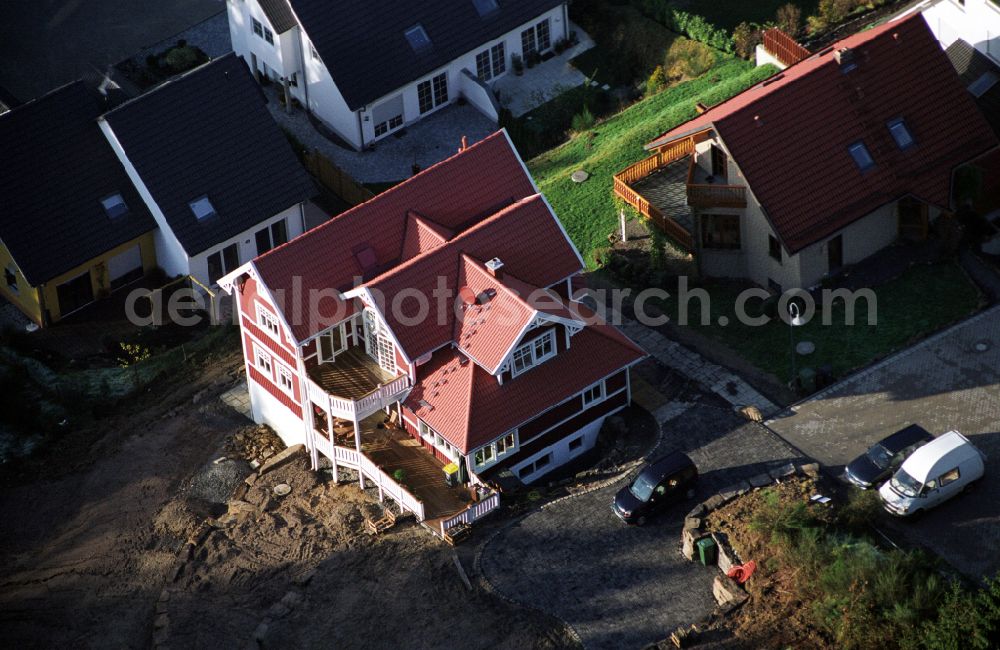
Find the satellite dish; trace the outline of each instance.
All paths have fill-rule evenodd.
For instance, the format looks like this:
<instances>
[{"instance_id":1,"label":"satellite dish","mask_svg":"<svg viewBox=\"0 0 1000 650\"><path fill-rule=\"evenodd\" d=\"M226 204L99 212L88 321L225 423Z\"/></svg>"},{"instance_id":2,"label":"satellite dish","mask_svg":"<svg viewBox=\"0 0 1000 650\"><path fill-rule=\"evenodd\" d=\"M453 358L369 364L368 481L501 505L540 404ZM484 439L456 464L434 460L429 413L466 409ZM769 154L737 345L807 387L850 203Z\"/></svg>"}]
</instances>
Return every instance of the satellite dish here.
<instances>
[{"instance_id":1,"label":"satellite dish","mask_svg":"<svg viewBox=\"0 0 1000 650\"><path fill-rule=\"evenodd\" d=\"M464 306L471 306L477 302L477 295L469 286L463 286L458 290L458 295Z\"/></svg>"}]
</instances>

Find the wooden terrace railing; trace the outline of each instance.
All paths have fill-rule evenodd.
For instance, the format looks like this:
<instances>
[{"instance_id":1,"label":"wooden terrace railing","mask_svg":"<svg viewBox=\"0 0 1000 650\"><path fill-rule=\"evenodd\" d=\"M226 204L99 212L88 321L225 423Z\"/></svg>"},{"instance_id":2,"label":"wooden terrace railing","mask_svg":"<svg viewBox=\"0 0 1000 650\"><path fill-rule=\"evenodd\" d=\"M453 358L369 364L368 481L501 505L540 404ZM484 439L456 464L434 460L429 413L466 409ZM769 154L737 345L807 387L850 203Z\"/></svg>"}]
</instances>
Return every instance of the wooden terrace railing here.
<instances>
[{"instance_id":1,"label":"wooden terrace railing","mask_svg":"<svg viewBox=\"0 0 1000 650\"><path fill-rule=\"evenodd\" d=\"M694 153L694 138L686 138L664 147L651 156L632 165L614 175L614 193L634 208L642 215L650 219L654 224L679 243L689 249L693 249L693 240L691 234L685 228L663 213L640 194L633 189L630 184Z\"/></svg>"},{"instance_id":2,"label":"wooden terrace railing","mask_svg":"<svg viewBox=\"0 0 1000 650\"><path fill-rule=\"evenodd\" d=\"M812 55L807 49L798 43L788 34L777 28L770 28L763 32L763 48L772 55L785 66L790 66Z\"/></svg>"},{"instance_id":3,"label":"wooden terrace railing","mask_svg":"<svg viewBox=\"0 0 1000 650\"><path fill-rule=\"evenodd\" d=\"M470 525L488 514L499 507L500 497L499 492L492 492L488 497L478 502L471 505L465 510L446 520L442 520L440 527L441 536L444 537L445 533L452 527L459 523L465 523Z\"/></svg>"}]
</instances>

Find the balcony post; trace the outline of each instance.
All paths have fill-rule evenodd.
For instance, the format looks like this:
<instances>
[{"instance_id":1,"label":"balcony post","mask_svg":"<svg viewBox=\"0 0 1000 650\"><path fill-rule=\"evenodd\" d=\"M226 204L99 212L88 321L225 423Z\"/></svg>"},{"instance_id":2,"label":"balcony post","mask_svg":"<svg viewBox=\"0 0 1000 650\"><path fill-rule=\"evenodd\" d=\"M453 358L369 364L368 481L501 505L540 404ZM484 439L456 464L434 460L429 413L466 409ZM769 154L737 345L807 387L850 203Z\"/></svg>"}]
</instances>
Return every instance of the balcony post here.
<instances>
[{"instance_id":1,"label":"balcony post","mask_svg":"<svg viewBox=\"0 0 1000 650\"><path fill-rule=\"evenodd\" d=\"M328 410L326 414L328 428L327 430L331 446L332 455L331 459L332 463L332 468L333 480L335 485L339 484L339 477L338 466L336 458L336 452L334 448L336 445L334 430L332 413Z\"/></svg>"},{"instance_id":2,"label":"balcony post","mask_svg":"<svg viewBox=\"0 0 1000 650\"><path fill-rule=\"evenodd\" d=\"M365 485L362 465L360 457L362 453L361 444L361 436L359 423L355 415L355 418L353 422L355 435L356 449L359 455L358 469L359 485L362 491L365 489Z\"/></svg>"}]
</instances>

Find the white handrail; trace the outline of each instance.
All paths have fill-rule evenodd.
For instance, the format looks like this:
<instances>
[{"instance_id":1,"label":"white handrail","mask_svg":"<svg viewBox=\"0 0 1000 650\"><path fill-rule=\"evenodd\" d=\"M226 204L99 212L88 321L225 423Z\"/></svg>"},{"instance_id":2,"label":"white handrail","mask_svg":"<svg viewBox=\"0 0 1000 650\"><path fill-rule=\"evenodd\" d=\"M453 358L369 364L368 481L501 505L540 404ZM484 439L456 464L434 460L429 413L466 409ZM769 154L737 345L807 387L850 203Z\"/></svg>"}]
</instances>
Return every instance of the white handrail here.
<instances>
[{"instance_id":1,"label":"white handrail","mask_svg":"<svg viewBox=\"0 0 1000 650\"><path fill-rule=\"evenodd\" d=\"M425 509L421 500L409 492L382 470L368 457L354 449L333 445L332 449L333 457L338 464L361 472L378 486L405 509L414 513L418 521L423 521L425 517Z\"/></svg>"},{"instance_id":2,"label":"white handrail","mask_svg":"<svg viewBox=\"0 0 1000 650\"><path fill-rule=\"evenodd\" d=\"M448 529L459 523L465 523L470 525L488 514L499 506L499 492L493 492L487 498L469 506L468 508L449 519L441 521L441 532L442 536L446 533Z\"/></svg>"}]
</instances>

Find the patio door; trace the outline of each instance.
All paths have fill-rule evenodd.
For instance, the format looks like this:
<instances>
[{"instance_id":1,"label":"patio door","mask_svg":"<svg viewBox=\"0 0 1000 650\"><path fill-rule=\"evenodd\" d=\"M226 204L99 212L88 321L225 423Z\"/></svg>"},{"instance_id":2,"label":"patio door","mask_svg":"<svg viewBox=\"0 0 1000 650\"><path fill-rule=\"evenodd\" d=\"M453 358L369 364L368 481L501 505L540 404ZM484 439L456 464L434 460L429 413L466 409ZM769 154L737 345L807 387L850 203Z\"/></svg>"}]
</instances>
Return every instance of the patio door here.
<instances>
[{"instance_id":1,"label":"patio door","mask_svg":"<svg viewBox=\"0 0 1000 650\"><path fill-rule=\"evenodd\" d=\"M728 176L728 158L725 152L719 147L713 144L711 147L711 160L712 174L716 181L726 183Z\"/></svg>"},{"instance_id":2,"label":"patio door","mask_svg":"<svg viewBox=\"0 0 1000 650\"><path fill-rule=\"evenodd\" d=\"M57 293L60 315L64 316L94 301L94 294L89 270L88 271L70 280L57 286Z\"/></svg>"},{"instance_id":3,"label":"patio door","mask_svg":"<svg viewBox=\"0 0 1000 650\"><path fill-rule=\"evenodd\" d=\"M380 367L395 375L395 366L394 347L387 331L373 310L365 308L364 313L365 346L367 354L378 363Z\"/></svg>"},{"instance_id":4,"label":"patio door","mask_svg":"<svg viewBox=\"0 0 1000 650\"><path fill-rule=\"evenodd\" d=\"M346 349L346 338L344 330L344 325L342 324L333 327L330 331L319 336L319 359L321 363L332 362L336 356Z\"/></svg>"}]
</instances>

